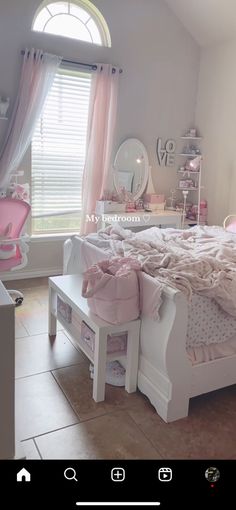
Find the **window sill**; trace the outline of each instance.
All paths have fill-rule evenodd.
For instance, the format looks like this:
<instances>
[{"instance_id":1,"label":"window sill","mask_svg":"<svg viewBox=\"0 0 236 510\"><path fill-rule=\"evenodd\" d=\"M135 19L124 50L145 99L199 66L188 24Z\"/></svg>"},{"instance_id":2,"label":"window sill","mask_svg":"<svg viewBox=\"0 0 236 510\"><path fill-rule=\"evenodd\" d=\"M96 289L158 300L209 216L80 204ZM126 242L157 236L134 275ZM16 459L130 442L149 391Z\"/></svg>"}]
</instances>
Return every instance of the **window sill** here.
<instances>
[{"instance_id":1,"label":"window sill","mask_svg":"<svg viewBox=\"0 0 236 510\"><path fill-rule=\"evenodd\" d=\"M41 242L47 242L64 241L73 236L79 235L79 232L72 232L70 233L66 233L44 234L34 235L30 236L30 242L34 243Z\"/></svg>"}]
</instances>

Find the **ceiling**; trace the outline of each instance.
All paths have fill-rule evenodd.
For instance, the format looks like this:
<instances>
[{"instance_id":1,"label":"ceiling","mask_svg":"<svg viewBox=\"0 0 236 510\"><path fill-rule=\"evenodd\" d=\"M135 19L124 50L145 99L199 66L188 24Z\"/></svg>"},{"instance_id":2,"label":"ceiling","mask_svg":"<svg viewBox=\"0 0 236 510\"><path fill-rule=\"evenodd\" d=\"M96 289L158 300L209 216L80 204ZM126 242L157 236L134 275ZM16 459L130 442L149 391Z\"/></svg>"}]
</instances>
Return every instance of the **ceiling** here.
<instances>
[{"instance_id":1,"label":"ceiling","mask_svg":"<svg viewBox=\"0 0 236 510\"><path fill-rule=\"evenodd\" d=\"M188 30L194 39L202 46L207 46L228 40L236 37L236 0L166 0L167 3L171 8L179 19Z\"/></svg>"}]
</instances>

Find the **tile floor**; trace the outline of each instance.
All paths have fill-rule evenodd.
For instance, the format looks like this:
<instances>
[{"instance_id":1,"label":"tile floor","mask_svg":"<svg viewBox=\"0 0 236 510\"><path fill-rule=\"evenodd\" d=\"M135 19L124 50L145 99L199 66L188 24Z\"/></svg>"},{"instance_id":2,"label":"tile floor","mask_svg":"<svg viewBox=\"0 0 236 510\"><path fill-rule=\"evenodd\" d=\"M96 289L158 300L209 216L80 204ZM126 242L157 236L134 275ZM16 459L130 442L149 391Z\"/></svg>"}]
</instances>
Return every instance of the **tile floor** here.
<instances>
[{"instance_id":1,"label":"tile floor","mask_svg":"<svg viewBox=\"0 0 236 510\"><path fill-rule=\"evenodd\" d=\"M124 388L106 387L106 401L96 404L91 397L92 385L89 375L88 362L84 355L73 346L65 332L61 328L54 343L49 341L47 333L47 278L7 282L5 287L22 289L25 297L22 307L16 308L16 409L18 436L22 441L27 458L32 459L162 459L223 459L236 458L235 430L236 426L236 386L231 387L198 397L191 400L189 417L170 424L164 423L146 398L140 392L130 395L125 392Z\"/></svg>"}]
</instances>

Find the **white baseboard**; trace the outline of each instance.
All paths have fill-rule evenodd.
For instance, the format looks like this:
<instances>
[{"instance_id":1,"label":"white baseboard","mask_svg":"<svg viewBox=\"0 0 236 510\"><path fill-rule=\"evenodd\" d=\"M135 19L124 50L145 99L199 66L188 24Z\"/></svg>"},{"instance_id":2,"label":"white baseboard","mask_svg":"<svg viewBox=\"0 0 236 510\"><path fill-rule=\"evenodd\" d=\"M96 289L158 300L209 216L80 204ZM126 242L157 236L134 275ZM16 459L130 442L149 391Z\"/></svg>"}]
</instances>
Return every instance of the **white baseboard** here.
<instances>
[{"instance_id":1,"label":"white baseboard","mask_svg":"<svg viewBox=\"0 0 236 510\"><path fill-rule=\"evenodd\" d=\"M36 270L31 270L13 271L2 273L0 273L0 280L3 281L19 280L24 279L43 277L59 275L63 273L63 269L62 267L59 267L55 268L51 268Z\"/></svg>"}]
</instances>

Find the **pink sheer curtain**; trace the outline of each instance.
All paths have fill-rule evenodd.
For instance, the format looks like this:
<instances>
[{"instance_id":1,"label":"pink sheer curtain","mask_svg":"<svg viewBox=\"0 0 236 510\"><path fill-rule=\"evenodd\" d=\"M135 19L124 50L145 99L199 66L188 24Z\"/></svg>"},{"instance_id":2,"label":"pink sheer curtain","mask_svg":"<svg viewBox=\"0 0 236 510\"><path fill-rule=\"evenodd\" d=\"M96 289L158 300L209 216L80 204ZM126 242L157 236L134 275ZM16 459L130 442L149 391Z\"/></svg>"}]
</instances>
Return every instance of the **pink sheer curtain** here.
<instances>
[{"instance_id":1,"label":"pink sheer curtain","mask_svg":"<svg viewBox=\"0 0 236 510\"><path fill-rule=\"evenodd\" d=\"M0 156L0 189L5 189L8 185L12 173L16 171L30 143L35 127L37 121L41 113L45 100L54 80L54 78L61 61L61 57L56 56L44 53L40 50L31 49L30 51L26 49L24 55L20 81L19 88L6 137Z\"/></svg>"},{"instance_id":2,"label":"pink sheer curtain","mask_svg":"<svg viewBox=\"0 0 236 510\"><path fill-rule=\"evenodd\" d=\"M99 67L93 77L91 94L89 118L88 131L88 142L87 153L84 172L83 183L82 213L80 234L85 234L96 231L96 223L88 221L88 216L94 213L97 200L101 197L108 183L108 177L110 169L110 163L114 132L116 120L119 70L108 64L97 65Z\"/></svg>"}]
</instances>

